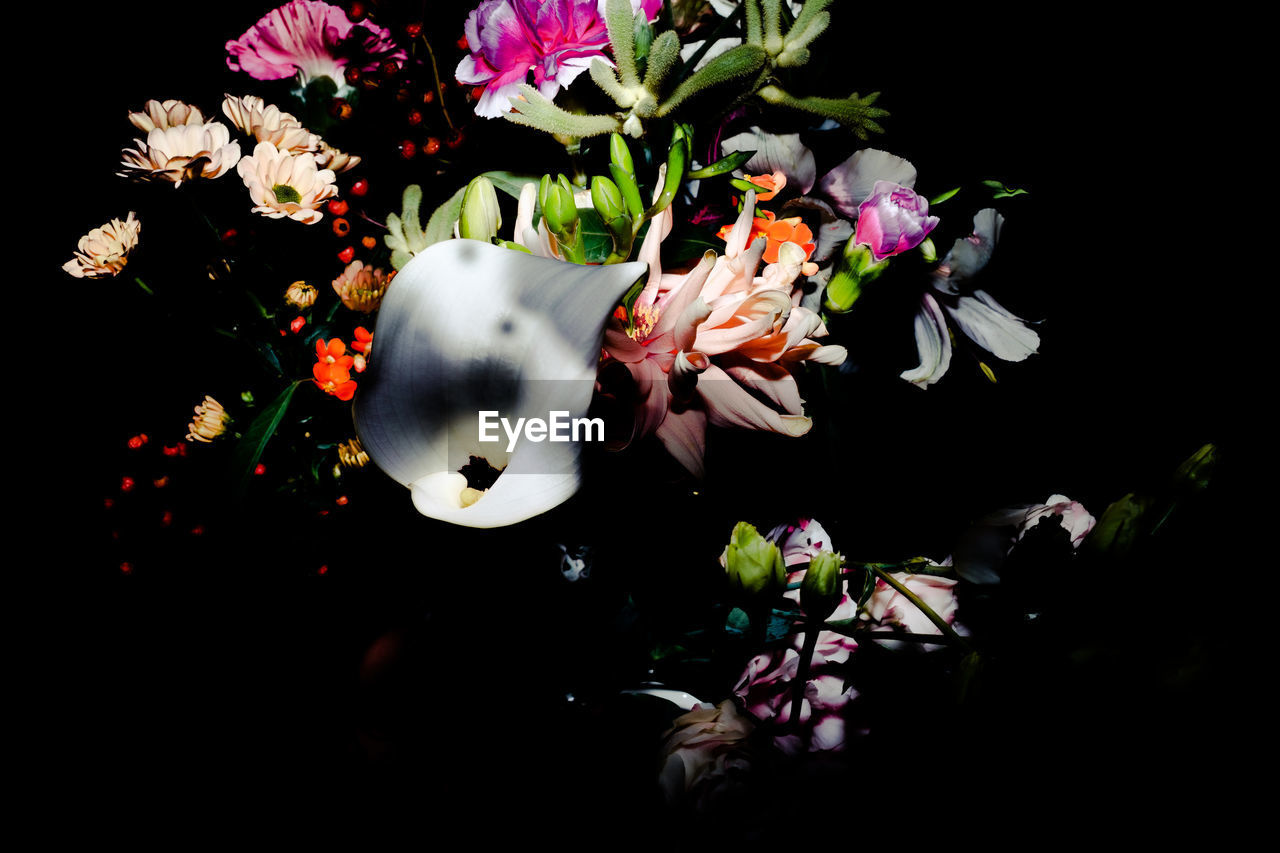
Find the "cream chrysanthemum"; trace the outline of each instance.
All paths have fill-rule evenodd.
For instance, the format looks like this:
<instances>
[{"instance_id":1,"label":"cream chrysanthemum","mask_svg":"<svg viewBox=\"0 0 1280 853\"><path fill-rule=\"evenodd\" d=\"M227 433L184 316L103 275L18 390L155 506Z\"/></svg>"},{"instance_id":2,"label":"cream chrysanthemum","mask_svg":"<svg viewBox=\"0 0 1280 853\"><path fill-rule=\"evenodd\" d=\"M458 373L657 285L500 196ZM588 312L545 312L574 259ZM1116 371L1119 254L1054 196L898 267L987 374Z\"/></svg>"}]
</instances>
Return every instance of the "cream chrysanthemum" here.
<instances>
[{"instance_id":1,"label":"cream chrysanthemum","mask_svg":"<svg viewBox=\"0 0 1280 853\"><path fill-rule=\"evenodd\" d=\"M98 228L93 229L79 240L75 257L63 265L63 269L72 276L79 278L97 278L117 275L126 266L128 254L138 245L141 224L135 219L135 214L131 211L123 222L116 218Z\"/></svg>"},{"instance_id":2,"label":"cream chrysanthemum","mask_svg":"<svg viewBox=\"0 0 1280 853\"><path fill-rule=\"evenodd\" d=\"M304 310L311 307L315 303L318 293L316 288L302 280L293 282L287 289L284 298L286 303L300 310Z\"/></svg>"},{"instance_id":3,"label":"cream chrysanthemum","mask_svg":"<svg viewBox=\"0 0 1280 853\"><path fill-rule=\"evenodd\" d=\"M156 127L149 131L146 141L136 139L137 149L124 149L122 163L127 169L119 175L140 180L168 180L179 186L183 181L201 178L217 178L231 169L241 159L239 143L231 140L227 127L220 122L213 121L200 124L189 124L166 128Z\"/></svg>"},{"instance_id":4,"label":"cream chrysanthemum","mask_svg":"<svg viewBox=\"0 0 1280 853\"><path fill-rule=\"evenodd\" d=\"M323 215L319 208L324 201L337 195L338 189L334 182L336 177L332 170L319 168L315 157L309 154L293 154L279 149L270 142L258 142L252 155L241 159L237 168L255 204L254 211L272 218L288 217L306 224L314 224L322 219Z\"/></svg>"},{"instance_id":5,"label":"cream chrysanthemum","mask_svg":"<svg viewBox=\"0 0 1280 853\"><path fill-rule=\"evenodd\" d=\"M231 421L230 416L219 402L207 394L202 404L195 407L195 417L189 425L189 432L186 437L187 441L195 441L203 443L209 443L224 433Z\"/></svg>"},{"instance_id":6,"label":"cream chrysanthemum","mask_svg":"<svg viewBox=\"0 0 1280 853\"><path fill-rule=\"evenodd\" d=\"M181 101L172 99L161 102L153 99L146 102L142 111L129 113L129 121L143 133L148 133L157 128L162 130L194 124L201 125L205 123L203 115L197 107L188 105Z\"/></svg>"},{"instance_id":7,"label":"cream chrysanthemum","mask_svg":"<svg viewBox=\"0 0 1280 853\"><path fill-rule=\"evenodd\" d=\"M371 314L379 308L384 294L394 275L388 276L381 268L366 266L362 261L356 260L351 262L340 276L333 281L333 286L344 306L351 310Z\"/></svg>"},{"instance_id":8,"label":"cream chrysanthemum","mask_svg":"<svg viewBox=\"0 0 1280 853\"><path fill-rule=\"evenodd\" d=\"M292 114L283 111L274 105L267 105L262 98L252 95L237 97L227 94L223 103L222 111L237 129L259 142L270 142L281 150L296 154L306 152L316 153L321 143L320 138L306 129Z\"/></svg>"},{"instance_id":9,"label":"cream chrysanthemum","mask_svg":"<svg viewBox=\"0 0 1280 853\"><path fill-rule=\"evenodd\" d=\"M315 155L318 165L322 168L328 168L339 174L347 171L358 165L362 161L359 156L349 154L331 146L321 139Z\"/></svg>"}]
</instances>

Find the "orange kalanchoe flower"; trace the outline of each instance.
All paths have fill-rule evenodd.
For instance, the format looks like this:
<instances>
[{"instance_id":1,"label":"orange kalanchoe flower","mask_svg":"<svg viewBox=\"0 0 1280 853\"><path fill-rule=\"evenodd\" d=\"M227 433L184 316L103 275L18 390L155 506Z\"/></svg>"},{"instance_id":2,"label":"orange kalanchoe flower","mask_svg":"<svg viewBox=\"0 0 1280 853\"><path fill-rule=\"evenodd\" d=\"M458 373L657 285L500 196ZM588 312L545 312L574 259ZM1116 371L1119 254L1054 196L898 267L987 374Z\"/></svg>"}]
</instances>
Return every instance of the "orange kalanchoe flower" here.
<instances>
[{"instance_id":1,"label":"orange kalanchoe flower","mask_svg":"<svg viewBox=\"0 0 1280 853\"><path fill-rule=\"evenodd\" d=\"M802 273L807 276L817 273L817 265L808 261L816 247L811 229L805 225L800 217L789 217L779 220L772 211L764 211L765 217L754 217L747 242L748 246L761 236L767 237L767 247L763 257L764 263L777 263L780 245L789 242L794 243L804 250L806 260L802 267ZM726 240L734 225L730 224L721 228L717 236Z\"/></svg>"},{"instance_id":2,"label":"orange kalanchoe flower","mask_svg":"<svg viewBox=\"0 0 1280 853\"><path fill-rule=\"evenodd\" d=\"M314 380L317 386L327 393L335 396L344 401L351 400L358 384L350 378L350 370L354 362L354 357L345 354L346 350L345 344L337 337L326 343L322 338L317 340L316 347L318 361L313 367Z\"/></svg>"},{"instance_id":3,"label":"orange kalanchoe flower","mask_svg":"<svg viewBox=\"0 0 1280 853\"><path fill-rule=\"evenodd\" d=\"M744 179L757 186L764 187L765 191L757 191L756 202L771 200L785 188L787 181L785 173L776 170L774 173L756 176L746 175Z\"/></svg>"},{"instance_id":4,"label":"orange kalanchoe flower","mask_svg":"<svg viewBox=\"0 0 1280 853\"><path fill-rule=\"evenodd\" d=\"M367 367L367 360L371 352L373 336L367 329L362 326L354 330L355 339L349 346L358 353L354 358L354 368L357 373L362 373Z\"/></svg>"}]
</instances>

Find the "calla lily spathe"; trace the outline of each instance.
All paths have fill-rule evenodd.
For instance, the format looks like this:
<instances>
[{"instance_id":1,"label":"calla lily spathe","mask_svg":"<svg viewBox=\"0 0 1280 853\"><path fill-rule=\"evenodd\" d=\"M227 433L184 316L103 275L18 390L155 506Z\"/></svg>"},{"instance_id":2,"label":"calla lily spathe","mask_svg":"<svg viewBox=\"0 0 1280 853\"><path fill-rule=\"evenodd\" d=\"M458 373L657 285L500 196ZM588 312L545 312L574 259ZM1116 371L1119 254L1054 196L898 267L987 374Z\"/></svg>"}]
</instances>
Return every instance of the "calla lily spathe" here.
<instances>
[{"instance_id":1,"label":"calla lily spathe","mask_svg":"<svg viewBox=\"0 0 1280 853\"><path fill-rule=\"evenodd\" d=\"M391 477L411 489L414 506L424 515L465 526L492 527L512 524L547 511L570 497L580 485L579 443L518 439L509 453L506 441L479 442L478 412L495 411L514 424L517 418L547 418L551 412L567 411L570 418L584 418L590 404L605 321L628 287L646 272L643 263L580 267L471 240L456 239L436 243L418 254L400 270L383 299L375 332L379 349L363 379L354 406L357 433L370 458ZM503 473L477 500L465 506L466 477L458 471L478 456Z\"/></svg>"}]
</instances>

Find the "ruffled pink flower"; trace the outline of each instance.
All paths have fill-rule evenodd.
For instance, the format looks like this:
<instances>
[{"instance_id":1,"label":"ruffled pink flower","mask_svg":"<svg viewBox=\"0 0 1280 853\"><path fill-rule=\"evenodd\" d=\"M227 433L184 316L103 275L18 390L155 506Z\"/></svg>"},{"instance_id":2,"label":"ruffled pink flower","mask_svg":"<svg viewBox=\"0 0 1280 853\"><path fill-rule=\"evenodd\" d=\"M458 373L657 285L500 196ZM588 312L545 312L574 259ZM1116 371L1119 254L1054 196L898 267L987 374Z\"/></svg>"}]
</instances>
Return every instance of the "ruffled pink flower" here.
<instances>
[{"instance_id":1,"label":"ruffled pink flower","mask_svg":"<svg viewBox=\"0 0 1280 853\"><path fill-rule=\"evenodd\" d=\"M299 77L299 88L304 88L313 77L328 76L338 85L340 91L347 89L344 72L347 65L353 63L363 71L372 71L388 58L403 63L408 55L395 44L389 31L366 20L359 25L353 24L341 7L316 0L292 0L266 14L239 38L226 42L227 64L233 71L244 71L257 80L273 80Z\"/></svg>"},{"instance_id":2,"label":"ruffled pink flower","mask_svg":"<svg viewBox=\"0 0 1280 853\"><path fill-rule=\"evenodd\" d=\"M864 605L860 616L864 621L877 623L875 630L900 630L914 634L941 634L941 630L911 601L885 582L878 579L873 593ZM949 625L954 623L958 608L955 592L956 580L935 575L900 572L890 575L918 597Z\"/></svg>"},{"instance_id":3,"label":"ruffled pink flower","mask_svg":"<svg viewBox=\"0 0 1280 853\"><path fill-rule=\"evenodd\" d=\"M497 117L510 110L510 98L519 95L519 86L533 73L533 85L547 98L553 98L562 86L567 86L597 58L608 60L604 52L608 39L604 10L605 0L485 0L468 15L464 31L471 52L456 68L456 79L467 84L484 86L484 91L475 108L476 114L483 117ZM632 0L633 11L644 10L649 20L654 20L662 0Z\"/></svg>"},{"instance_id":4,"label":"ruffled pink flower","mask_svg":"<svg viewBox=\"0 0 1280 853\"><path fill-rule=\"evenodd\" d=\"M876 261L913 249L921 244L939 222L939 217L928 216L928 201L908 187L887 181L877 181L871 194L859 206L855 235L857 243L869 245Z\"/></svg>"},{"instance_id":5,"label":"ruffled pink flower","mask_svg":"<svg viewBox=\"0 0 1280 853\"><path fill-rule=\"evenodd\" d=\"M670 207L652 221L638 257L650 267L649 279L633 308L636 324L628 331L616 317L606 329L604 352L629 370L635 382L637 409L633 438L653 433L690 472L701 477L707 424L800 436L811 428L792 370L803 360L839 365L846 357L846 349L817 342L828 333L818 313L799 306L794 284L805 260L802 247L783 243L778 260L756 275L767 241L760 238L747 247L754 208L754 192L748 192L742 213L727 238L725 254L719 257L709 252L689 274L662 274L659 245L673 227Z\"/></svg>"}]
</instances>

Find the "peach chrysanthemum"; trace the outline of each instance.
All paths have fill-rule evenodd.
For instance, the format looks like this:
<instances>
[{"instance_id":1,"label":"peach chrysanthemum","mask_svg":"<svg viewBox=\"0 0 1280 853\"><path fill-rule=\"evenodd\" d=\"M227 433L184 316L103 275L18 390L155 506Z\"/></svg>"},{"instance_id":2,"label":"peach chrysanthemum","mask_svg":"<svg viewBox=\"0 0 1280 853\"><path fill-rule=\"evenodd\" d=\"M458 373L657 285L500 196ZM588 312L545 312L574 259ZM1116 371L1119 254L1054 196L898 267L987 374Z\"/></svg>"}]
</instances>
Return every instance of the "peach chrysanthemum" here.
<instances>
[{"instance_id":1,"label":"peach chrysanthemum","mask_svg":"<svg viewBox=\"0 0 1280 853\"><path fill-rule=\"evenodd\" d=\"M131 210L124 222L116 218L98 228L93 229L79 240L75 257L63 265L63 269L72 276L79 278L97 278L117 275L126 266L128 254L138 245L140 224Z\"/></svg>"},{"instance_id":2,"label":"peach chrysanthemum","mask_svg":"<svg viewBox=\"0 0 1280 853\"><path fill-rule=\"evenodd\" d=\"M322 168L327 168L339 174L345 172L358 165L362 159L358 156L349 154L331 146L321 139L315 155L318 165Z\"/></svg>"},{"instance_id":3,"label":"peach chrysanthemum","mask_svg":"<svg viewBox=\"0 0 1280 853\"><path fill-rule=\"evenodd\" d=\"M296 154L306 152L315 153L320 147L320 138L306 129L297 118L273 105L267 105L262 98L252 95L237 97L227 94L222 105L222 111L237 129L259 142L268 141L278 148Z\"/></svg>"},{"instance_id":4,"label":"peach chrysanthemum","mask_svg":"<svg viewBox=\"0 0 1280 853\"><path fill-rule=\"evenodd\" d=\"M288 217L306 224L314 224L324 217L319 208L324 201L337 195L338 189L334 183L336 176L332 170L318 168L316 158L309 154L292 154L264 141L257 144L252 155L241 159L237 168L255 204L253 211L272 218Z\"/></svg>"},{"instance_id":5,"label":"peach chrysanthemum","mask_svg":"<svg viewBox=\"0 0 1280 853\"><path fill-rule=\"evenodd\" d=\"M365 313L372 313L378 309L388 286L394 276L386 274L381 268L366 266L359 259L351 262L340 276L333 281L333 287L343 303L348 309Z\"/></svg>"},{"instance_id":6,"label":"peach chrysanthemum","mask_svg":"<svg viewBox=\"0 0 1280 853\"><path fill-rule=\"evenodd\" d=\"M316 288L300 280L292 283L287 289L284 297L286 303L300 310L304 310L310 307L315 303L318 293Z\"/></svg>"},{"instance_id":7,"label":"peach chrysanthemum","mask_svg":"<svg viewBox=\"0 0 1280 853\"><path fill-rule=\"evenodd\" d=\"M195 407L195 417L189 425L189 432L186 437L187 441L196 441L204 443L209 443L224 433L232 419L219 402L207 394L202 404Z\"/></svg>"},{"instance_id":8,"label":"peach chrysanthemum","mask_svg":"<svg viewBox=\"0 0 1280 853\"><path fill-rule=\"evenodd\" d=\"M184 181L200 178L217 178L231 169L241 159L239 143L231 140L227 127L220 122L212 121L200 124L189 124L166 128L156 127L149 131L145 141L136 138L137 149L123 149L122 164L127 168L119 175L140 180L171 180L176 187Z\"/></svg>"},{"instance_id":9,"label":"peach chrysanthemum","mask_svg":"<svg viewBox=\"0 0 1280 853\"><path fill-rule=\"evenodd\" d=\"M206 122L200 109L178 100L170 99L162 102L153 99L146 102L142 111L129 113L129 121L143 133L148 133L157 128L161 130L194 124L201 125Z\"/></svg>"}]
</instances>

